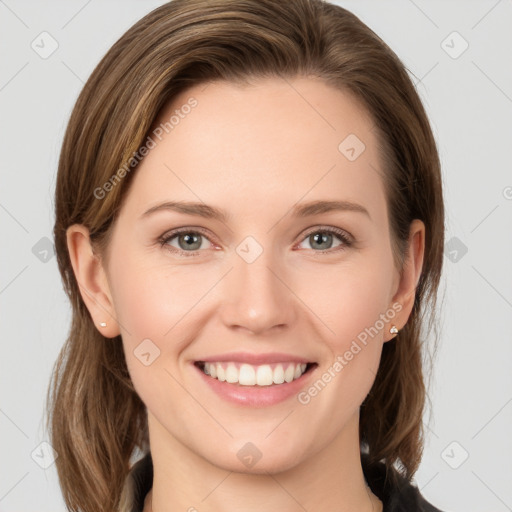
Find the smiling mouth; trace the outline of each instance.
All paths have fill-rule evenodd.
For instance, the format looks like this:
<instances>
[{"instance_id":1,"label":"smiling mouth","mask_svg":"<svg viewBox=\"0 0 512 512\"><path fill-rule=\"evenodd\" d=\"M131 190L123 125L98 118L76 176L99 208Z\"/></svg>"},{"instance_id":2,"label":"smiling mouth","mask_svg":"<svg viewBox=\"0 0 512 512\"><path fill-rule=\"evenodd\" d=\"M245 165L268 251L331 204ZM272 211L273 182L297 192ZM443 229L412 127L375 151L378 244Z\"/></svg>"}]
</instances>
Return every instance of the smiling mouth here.
<instances>
[{"instance_id":1,"label":"smiling mouth","mask_svg":"<svg viewBox=\"0 0 512 512\"><path fill-rule=\"evenodd\" d=\"M300 378L305 374L318 365L315 363L300 363L288 362L257 365L253 365L245 363L231 362L212 362L196 361L194 364L206 375L219 381L241 386L269 386L287 384Z\"/></svg>"}]
</instances>

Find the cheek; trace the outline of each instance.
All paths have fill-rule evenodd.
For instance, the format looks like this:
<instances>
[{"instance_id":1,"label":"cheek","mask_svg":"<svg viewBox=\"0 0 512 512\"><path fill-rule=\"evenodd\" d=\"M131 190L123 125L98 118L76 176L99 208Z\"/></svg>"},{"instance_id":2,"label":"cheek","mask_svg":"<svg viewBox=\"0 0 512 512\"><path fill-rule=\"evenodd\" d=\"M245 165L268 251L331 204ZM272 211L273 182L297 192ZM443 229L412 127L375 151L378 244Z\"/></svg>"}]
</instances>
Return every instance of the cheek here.
<instances>
[{"instance_id":1,"label":"cheek","mask_svg":"<svg viewBox=\"0 0 512 512\"><path fill-rule=\"evenodd\" d=\"M170 303L169 296L165 294L165 287L161 281L155 279L152 274L136 268L132 270L120 268L116 282L114 300L117 318L122 325L123 337L133 343L140 342L139 338L152 338L161 336L164 326L161 320L161 309L170 309Z\"/></svg>"},{"instance_id":2,"label":"cheek","mask_svg":"<svg viewBox=\"0 0 512 512\"><path fill-rule=\"evenodd\" d=\"M390 310L394 313L389 302L392 280L392 265L385 256L366 259L365 264L338 269L329 276L329 293L321 299L317 291L317 306L321 317L333 332L323 340L328 343L332 364L320 373L319 379L327 383L329 390L323 400L323 404L335 407L341 403L349 410L356 410L370 390L379 366L383 340ZM347 413L340 410L336 414L342 416ZM318 388L323 387L320 382Z\"/></svg>"},{"instance_id":3,"label":"cheek","mask_svg":"<svg viewBox=\"0 0 512 512\"><path fill-rule=\"evenodd\" d=\"M187 267L173 268L162 264L156 265L147 264L152 260L149 256L145 260L143 256L137 258L117 260L121 262L112 273L114 303L117 317L124 329L123 336L132 343L141 342L141 337L146 338L162 339L180 320L192 310L199 300L211 286L207 279L198 279L193 264Z\"/></svg>"},{"instance_id":4,"label":"cheek","mask_svg":"<svg viewBox=\"0 0 512 512\"><path fill-rule=\"evenodd\" d=\"M152 390L152 397L158 388L156 376L166 369L174 373L180 355L190 341L200 324L201 306L200 300L212 287L218 279L214 272L204 273L202 278L198 278L198 270L194 264L173 268L169 265L147 263L151 258L135 257L117 258L118 263L112 271L112 290L116 317L120 323L127 365L136 388L147 388ZM148 360L153 361L147 367L144 363ZM139 389L141 396L145 396L143 389Z\"/></svg>"},{"instance_id":5,"label":"cheek","mask_svg":"<svg viewBox=\"0 0 512 512\"><path fill-rule=\"evenodd\" d=\"M352 265L346 268L341 268L329 274L327 281L329 285L328 292L321 295L316 291L316 305L319 315L332 330L332 339L336 340L333 347L340 350L349 342L370 329L372 333L371 337L380 340L384 331L384 326L380 316L391 307L389 300L391 289L391 271L383 262L376 260L373 265L369 260L363 265ZM380 332L375 334L375 328Z\"/></svg>"},{"instance_id":6,"label":"cheek","mask_svg":"<svg viewBox=\"0 0 512 512\"><path fill-rule=\"evenodd\" d=\"M121 327L122 339L127 367L135 389L149 410L158 410L171 402L169 398L170 391L179 392L168 372L174 373L171 362L176 358L181 350L179 342L165 345L166 333L179 331L179 320L186 314L183 304L191 302L180 293L181 284L170 276L165 276L165 269L152 267L139 258L116 259L119 263L112 272L112 291L116 315ZM187 297L195 294L188 287Z\"/></svg>"}]
</instances>

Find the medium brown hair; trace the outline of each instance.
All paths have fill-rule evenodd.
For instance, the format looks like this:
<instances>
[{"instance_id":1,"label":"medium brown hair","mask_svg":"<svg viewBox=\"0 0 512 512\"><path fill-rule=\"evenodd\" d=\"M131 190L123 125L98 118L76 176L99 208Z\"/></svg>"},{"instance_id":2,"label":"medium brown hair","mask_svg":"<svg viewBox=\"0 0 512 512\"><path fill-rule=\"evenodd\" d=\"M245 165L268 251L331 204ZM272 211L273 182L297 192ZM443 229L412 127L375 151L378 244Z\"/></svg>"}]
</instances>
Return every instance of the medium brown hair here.
<instances>
[{"instance_id":1,"label":"medium brown hair","mask_svg":"<svg viewBox=\"0 0 512 512\"><path fill-rule=\"evenodd\" d=\"M444 216L439 160L436 145L424 108L403 64L390 48L356 16L340 7L317 0L174 0L152 11L128 30L111 48L90 76L74 107L63 142L56 183L54 236L58 264L72 307L72 322L68 337L56 363L47 398L49 408L48 423L51 443L58 454L56 465L65 502L70 510L92 512L117 510L124 482L136 451L148 451L147 410L134 389L126 365L121 338L106 340L97 330L84 303L72 268L66 242L66 229L74 223L86 226L99 255L105 253L113 226L137 166L99 200L95 194L140 149L161 109L175 96L192 85L217 80L246 83L254 78L316 76L346 92L351 93L371 115L380 144L392 242L397 269L402 269L411 220L422 219L426 228L424 263L409 320L394 340L384 344L379 370L373 386L360 409L360 441L372 464L381 460L410 479L418 468L423 448L423 415L426 393L422 364L422 327L435 328L434 314L443 258Z\"/></svg>"}]
</instances>

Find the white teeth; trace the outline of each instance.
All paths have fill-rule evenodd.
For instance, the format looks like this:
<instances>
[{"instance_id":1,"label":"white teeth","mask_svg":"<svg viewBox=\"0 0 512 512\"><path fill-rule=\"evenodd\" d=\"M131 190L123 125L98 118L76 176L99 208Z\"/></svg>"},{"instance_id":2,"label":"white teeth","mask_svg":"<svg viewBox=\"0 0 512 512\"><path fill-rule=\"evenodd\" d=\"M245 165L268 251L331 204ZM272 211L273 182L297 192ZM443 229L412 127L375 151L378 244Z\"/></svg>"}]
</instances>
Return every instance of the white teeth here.
<instances>
[{"instance_id":1,"label":"white teeth","mask_svg":"<svg viewBox=\"0 0 512 512\"><path fill-rule=\"evenodd\" d=\"M239 373L236 367L232 364L228 364L225 374L226 380L226 382L230 383L234 383L238 382L239 378Z\"/></svg>"},{"instance_id":2,"label":"white teeth","mask_svg":"<svg viewBox=\"0 0 512 512\"><path fill-rule=\"evenodd\" d=\"M274 365L263 365L255 366L245 363L238 365L232 362L226 363L215 363L205 362L203 369L204 373L221 381L225 381L233 384L237 383L246 386L269 386L273 384L279 384L288 383L300 377L306 370L307 364L286 363Z\"/></svg>"},{"instance_id":3,"label":"white teeth","mask_svg":"<svg viewBox=\"0 0 512 512\"><path fill-rule=\"evenodd\" d=\"M274 370L273 376L273 380L275 384L280 384L284 383L284 377L285 375L283 367L280 363Z\"/></svg>"},{"instance_id":4,"label":"white teeth","mask_svg":"<svg viewBox=\"0 0 512 512\"><path fill-rule=\"evenodd\" d=\"M273 384L273 371L269 365L263 365L257 367L256 377L256 381L257 385L262 386L267 386Z\"/></svg>"},{"instance_id":5,"label":"white teeth","mask_svg":"<svg viewBox=\"0 0 512 512\"><path fill-rule=\"evenodd\" d=\"M284 379L287 383L291 382L294 378L295 368L293 365L289 365L285 371L284 374Z\"/></svg>"},{"instance_id":6,"label":"white teeth","mask_svg":"<svg viewBox=\"0 0 512 512\"><path fill-rule=\"evenodd\" d=\"M239 373L238 382L242 385L254 386L256 383L256 374L255 370L251 365L247 364L242 364Z\"/></svg>"}]
</instances>

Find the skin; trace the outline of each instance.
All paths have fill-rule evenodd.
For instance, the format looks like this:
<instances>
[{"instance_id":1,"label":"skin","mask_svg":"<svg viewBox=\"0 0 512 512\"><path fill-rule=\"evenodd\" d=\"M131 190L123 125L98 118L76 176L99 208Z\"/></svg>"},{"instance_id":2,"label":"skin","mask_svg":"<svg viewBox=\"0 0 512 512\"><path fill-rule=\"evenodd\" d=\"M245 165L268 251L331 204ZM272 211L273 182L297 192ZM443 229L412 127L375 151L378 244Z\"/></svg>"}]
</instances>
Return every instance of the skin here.
<instances>
[{"instance_id":1,"label":"skin","mask_svg":"<svg viewBox=\"0 0 512 512\"><path fill-rule=\"evenodd\" d=\"M194 87L182 93L160 114L163 121L194 96L199 104L145 157L137 171L114 228L106 259L93 255L86 228L77 224L68 228L68 247L82 295L97 327L108 338L121 333L128 367L136 389L148 409L149 434L154 467L154 483L144 510L164 511L197 509L202 512L279 510L284 511L382 511L382 503L367 490L361 466L358 436L359 408L374 382L383 344L392 339L391 324L401 329L410 314L423 261L425 227L418 219L411 224L408 255L402 274L393 262L381 162L372 121L359 103L351 96L311 76L291 80L261 79L246 87L220 81ZM296 396L269 407L237 406L221 398L206 386L191 363L207 356L233 351L291 353L317 362L316 375L324 373L364 329L373 325L394 303L402 308L306 406L299 403ZM165 210L140 218L147 209L169 200L202 202L225 210L231 216L226 222ZM293 206L318 199L351 201L364 207L369 215L354 211L333 211L299 219L291 214ZM205 229L206 235L192 258L172 252L169 246L188 250L178 236L163 246L157 240L173 228ZM348 134L356 134L367 148L355 161L349 161L337 148ZM352 235L350 247L333 235L323 247L310 236L325 227L337 227ZM160 349L160 356L147 367L132 353L147 337ZM247 236L252 236L264 251L253 263L247 263L235 250ZM251 469L244 466L236 454L248 442L252 442L263 456Z\"/></svg>"}]
</instances>

